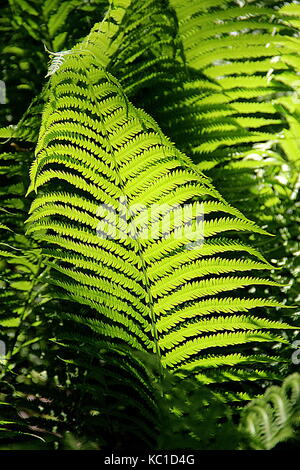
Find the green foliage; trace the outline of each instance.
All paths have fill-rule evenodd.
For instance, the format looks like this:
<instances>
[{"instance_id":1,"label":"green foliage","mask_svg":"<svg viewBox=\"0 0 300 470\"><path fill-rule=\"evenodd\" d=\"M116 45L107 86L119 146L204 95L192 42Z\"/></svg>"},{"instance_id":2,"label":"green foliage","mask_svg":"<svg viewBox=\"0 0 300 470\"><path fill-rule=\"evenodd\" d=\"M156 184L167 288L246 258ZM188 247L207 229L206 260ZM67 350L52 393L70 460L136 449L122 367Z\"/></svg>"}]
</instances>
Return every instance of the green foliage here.
<instances>
[{"instance_id":1,"label":"green foliage","mask_svg":"<svg viewBox=\"0 0 300 470\"><path fill-rule=\"evenodd\" d=\"M2 17L1 62L8 100L1 105L0 204L0 295L3 306L0 315L0 338L6 346L0 393L0 448L65 449L126 449L134 443L138 448L191 449L273 448L280 441L293 436L297 415L296 398L299 379L294 373L280 389L274 385L261 397L266 387L294 371L290 348L299 331L299 315L294 307L298 300L299 255L299 128L298 79L299 7L275 1L259 3L211 0L196 2L189 0L37 1L11 0L5 4ZM274 410L266 403L274 399Z\"/></svg>"},{"instance_id":2,"label":"green foliage","mask_svg":"<svg viewBox=\"0 0 300 470\"><path fill-rule=\"evenodd\" d=\"M242 413L241 422L241 427L249 436L249 442L252 448L259 450L268 450L274 448L277 444L290 438L296 438L296 426L299 435L300 411L300 376L297 372L286 378L281 387L275 386L268 388L263 397L252 401L246 406Z\"/></svg>"}]
</instances>

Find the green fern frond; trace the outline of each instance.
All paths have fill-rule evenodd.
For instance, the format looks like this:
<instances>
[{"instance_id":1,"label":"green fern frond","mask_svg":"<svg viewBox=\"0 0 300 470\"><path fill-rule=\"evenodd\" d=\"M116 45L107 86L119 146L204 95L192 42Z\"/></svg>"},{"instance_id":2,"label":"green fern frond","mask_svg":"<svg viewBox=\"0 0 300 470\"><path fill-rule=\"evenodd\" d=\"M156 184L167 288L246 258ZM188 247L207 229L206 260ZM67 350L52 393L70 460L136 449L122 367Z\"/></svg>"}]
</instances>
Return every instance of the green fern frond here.
<instances>
[{"instance_id":1,"label":"green fern frond","mask_svg":"<svg viewBox=\"0 0 300 470\"><path fill-rule=\"evenodd\" d=\"M181 367L187 360L197 362L203 349L233 346L253 342L271 342L284 341L281 337L260 330L286 328L285 324L237 314L221 317L219 325L213 315L217 312L237 312L264 305L263 301L235 296L231 304L217 295L255 285L279 286L274 281L244 276L251 269L270 269L270 265L253 249L228 237L221 240L215 237L224 232L243 231L266 233L223 200L208 181L191 163L189 159L177 151L150 117L135 108L127 99L117 80L102 67L109 59L99 55L99 43L107 47L117 29L108 21L95 26L84 42L74 48L65 58L59 69L51 76L49 98L45 108L35 160L31 169L31 190L37 191L37 196L32 206L27 231L44 244L47 253L53 256L51 282L58 287L58 296L71 299L91 308L91 317L68 314L73 320L87 326L110 341L124 342L140 350L154 350L165 367ZM242 251L258 257L261 261L253 261L249 258L227 259L213 255L227 251ZM190 323L187 309L194 309L193 320L201 313L213 317ZM160 330L157 318L167 318L167 311L171 314L169 322ZM184 207L188 208L185 231L182 235L183 215L179 216ZM147 233L149 221L158 223L156 234ZM172 332L172 315L177 315L179 329ZM201 336L200 331L209 332L209 336ZM187 248L188 243L196 243L195 247ZM115 214L118 210L117 234ZM278 304L265 301L268 306ZM171 211L171 221L167 217Z\"/></svg>"},{"instance_id":2,"label":"green fern frond","mask_svg":"<svg viewBox=\"0 0 300 470\"><path fill-rule=\"evenodd\" d=\"M272 386L268 388L263 397L252 401L247 405L243 411L240 424L241 430L246 433L249 446L254 449L259 450L269 450L275 447L279 443L295 436L295 429L299 423L300 399L300 377L298 373L294 373L286 378L281 387L277 386Z\"/></svg>"}]
</instances>

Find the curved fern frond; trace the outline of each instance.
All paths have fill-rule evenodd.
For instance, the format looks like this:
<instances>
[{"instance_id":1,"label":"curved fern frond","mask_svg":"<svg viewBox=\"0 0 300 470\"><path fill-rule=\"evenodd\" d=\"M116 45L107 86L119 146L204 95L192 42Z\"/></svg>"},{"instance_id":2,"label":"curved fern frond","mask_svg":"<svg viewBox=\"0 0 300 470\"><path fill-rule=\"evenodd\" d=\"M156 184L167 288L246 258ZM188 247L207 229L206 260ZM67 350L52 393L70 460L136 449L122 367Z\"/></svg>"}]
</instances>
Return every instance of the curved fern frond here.
<instances>
[{"instance_id":1,"label":"curved fern frond","mask_svg":"<svg viewBox=\"0 0 300 470\"><path fill-rule=\"evenodd\" d=\"M257 450L269 450L275 447L279 443L288 439L295 437L295 430L299 428L300 408L300 377L298 373L294 373L286 378L281 387L277 386L272 386L268 388L263 397L252 401L243 409L240 427L246 434L250 447Z\"/></svg>"}]
</instances>

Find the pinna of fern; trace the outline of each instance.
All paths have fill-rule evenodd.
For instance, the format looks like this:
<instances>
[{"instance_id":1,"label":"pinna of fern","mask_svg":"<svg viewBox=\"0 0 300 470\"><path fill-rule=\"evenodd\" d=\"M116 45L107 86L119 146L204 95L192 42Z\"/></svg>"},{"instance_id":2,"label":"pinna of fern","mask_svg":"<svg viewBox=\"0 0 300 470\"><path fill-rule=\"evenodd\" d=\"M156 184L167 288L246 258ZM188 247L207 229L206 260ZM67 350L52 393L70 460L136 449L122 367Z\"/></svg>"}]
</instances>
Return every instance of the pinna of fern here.
<instances>
[{"instance_id":1,"label":"pinna of fern","mask_svg":"<svg viewBox=\"0 0 300 470\"><path fill-rule=\"evenodd\" d=\"M271 265L255 250L245 243L232 238L231 232L265 232L224 200L188 157L178 151L150 117L129 102L117 80L105 69L106 59L97 45L107 44L106 31L113 31L113 24L108 19L92 29L91 34L68 54L59 69L51 76L49 98L44 110L42 124L34 162L31 169L31 185L29 191L37 191L27 223L27 232L36 238L51 259L51 281L57 288L58 297L71 299L87 307L87 314L81 316L71 312L66 316L94 330L100 337L116 344L125 343L138 350L155 352L162 366L173 370L188 369L202 380L210 382L267 378L271 375L264 365L273 358L263 355L254 359L260 372L248 373L254 358L247 350L247 344L286 341L279 335L271 331L290 327L280 322L271 321L260 315L248 315L250 309L266 306L280 306L274 300L250 298L244 288L253 285L279 285L273 281L252 274L253 270L273 269ZM114 236L114 213L121 210L120 233ZM157 227L155 237L148 236L149 222ZM166 237L163 227L170 212L169 231ZM184 207L188 214L184 234L182 234ZM238 354L242 344L246 354Z\"/></svg>"}]
</instances>

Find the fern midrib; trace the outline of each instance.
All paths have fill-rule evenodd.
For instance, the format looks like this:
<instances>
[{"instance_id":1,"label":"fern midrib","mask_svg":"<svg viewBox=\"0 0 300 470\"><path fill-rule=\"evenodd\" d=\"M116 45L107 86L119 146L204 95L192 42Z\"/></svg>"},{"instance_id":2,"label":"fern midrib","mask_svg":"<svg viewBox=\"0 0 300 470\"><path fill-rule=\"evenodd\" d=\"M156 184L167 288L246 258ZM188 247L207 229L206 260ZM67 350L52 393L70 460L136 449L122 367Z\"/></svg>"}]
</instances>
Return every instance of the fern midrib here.
<instances>
[{"instance_id":1,"label":"fern midrib","mask_svg":"<svg viewBox=\"0 0 300 470\"><path fill-rule=\"evenodd\" d=\"M150 313L151 327L151 332L153 337L154 347L154 352L158 358L159 370L161 378L162 380L163 374L163 369L161 357L161 353L159 343L158 331L156 325L156 317L154 309L154 303L149 280L147 273L146 263L143 256L142 249L137 231L134 225L134 238L137 243L137 253L140 258L143 277L147 294L147 299L146 301L148 305ZM89 77L87 71L85 71L91 94L99 110L99 116L102 123L102 129L106 138L109 143L110 149L110 153L114 161L114 169L118 176L116 185L117 185L122 193L124 198L126 198L126 193L124 190L124 184L120 182L122 181L119 169L118 163L115 157L115 152L111 143L109 135L106 130L103 122L103 118L101 114L101 110L99 104L93 91L93 87L89 80ZM127 104L125 102L126 112L128 112ZM105 76L107 71L103 70L105 74Z\"/></svg>"}]
</instances>

